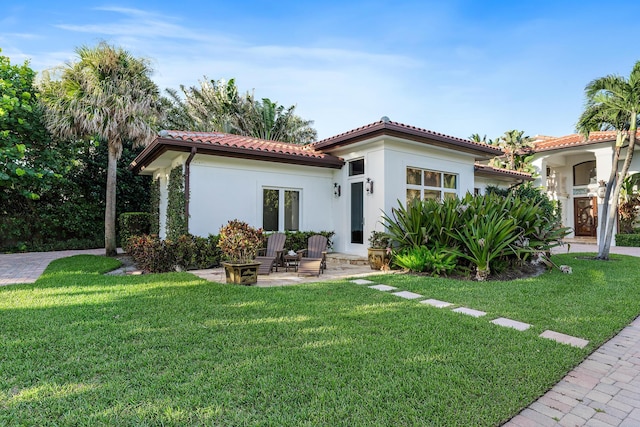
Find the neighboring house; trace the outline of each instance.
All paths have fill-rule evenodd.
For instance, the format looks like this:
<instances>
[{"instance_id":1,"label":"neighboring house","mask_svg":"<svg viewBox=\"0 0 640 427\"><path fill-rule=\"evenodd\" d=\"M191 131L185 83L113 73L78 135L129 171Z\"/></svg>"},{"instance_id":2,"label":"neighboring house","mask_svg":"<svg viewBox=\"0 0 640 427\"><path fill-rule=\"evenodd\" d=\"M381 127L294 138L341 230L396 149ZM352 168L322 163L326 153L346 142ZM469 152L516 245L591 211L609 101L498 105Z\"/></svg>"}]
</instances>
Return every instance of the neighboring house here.
<instances>
[{"instance_id":1,"label":"neighboring house","mask_svg":"<svg viewBox=\"0 0 640 427\"><path fill-rule=\"evenodd\" d=\"M498 148L390 121L385 117L380 121L304 146L219 133L163 131L131 164L132 171L161 180L161 220L160 235L164 238L167 200L167 182L171 168L180 167L184 169L189 233L197 235L217 234L220 227L229 220L237 218L268 231L306 230L335 232L334 251L366 255L367 241L371 231L384 229L380 222L382 211L390 213L393 208L414 198L444 198L482 192L487 185L507 186L531 179L529 174L501 170L477 163L488 160L502 153Z\"/></svg>"},{"instance_id":2,"label":"neighboring house","mask_svg":"<svg viewBox=\"0 0 640 427\"><path fill-rule=\"evenodd\" d=\"M598 212L601 210L605 188L600 185L601 181L608 182L611 171L616 137L616 131L592 132L587 139L577 134L557 138L541 137L535 142L533 164L537 172L537 184L544 187L551 199L559 201L561 205L563 225L573 228L573 233L567 237L584 238L589 241L594 241L598 235ZM640 158L635 154L629 172L631 174L640 171ZM621 151L620 170L627 154L628 141Z\"/></svg>"}]
</instances>

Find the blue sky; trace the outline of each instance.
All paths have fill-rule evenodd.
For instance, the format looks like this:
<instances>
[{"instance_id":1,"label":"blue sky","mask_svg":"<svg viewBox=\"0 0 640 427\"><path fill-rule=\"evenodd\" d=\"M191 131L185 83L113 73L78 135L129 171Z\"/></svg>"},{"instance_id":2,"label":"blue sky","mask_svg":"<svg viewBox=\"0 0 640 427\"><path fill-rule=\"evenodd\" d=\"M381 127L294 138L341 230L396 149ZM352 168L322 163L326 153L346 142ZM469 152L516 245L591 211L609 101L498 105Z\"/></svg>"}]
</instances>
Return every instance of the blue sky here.
<instances>
[{"instance_id":1,"label":"blue sky","mask_svg":"<svg viewBox=\"0 0 640 427\"><path fill-rule=\"evenodd\" d=\"M15 64L28 60L37 72L75 59L74 48L80 45L94 45L103 39L150 60L155 71L153 77L161 89L195 85L206 76L211 79L234 78L241 91L254 90L257 97L267 97L284 105L296 104L298 114L313 121L321 139L379 120L384 115L399 122L465 138L475 132L493 139L508 129L524 130L528 135L565 135L574 132L574 125L584 105L584 86L591 80L611 73L627 76L640 56L636 51L634 17L640 15L640 1L464 1L278 1L107 1L23 0L4 4L0 24L0 48Z\"/></svg>"}]
</instances>

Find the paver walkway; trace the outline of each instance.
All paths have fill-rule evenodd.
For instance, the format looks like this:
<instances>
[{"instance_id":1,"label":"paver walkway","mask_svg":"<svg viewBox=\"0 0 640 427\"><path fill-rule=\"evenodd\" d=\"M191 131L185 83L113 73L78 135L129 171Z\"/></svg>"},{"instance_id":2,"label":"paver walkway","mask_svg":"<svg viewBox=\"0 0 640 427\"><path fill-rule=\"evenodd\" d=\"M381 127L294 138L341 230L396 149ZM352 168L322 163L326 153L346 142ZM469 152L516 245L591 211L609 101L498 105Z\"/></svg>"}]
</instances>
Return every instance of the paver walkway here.
<instances>
[{"instance_id":1,"label":"paver walkway","mask_svg":"<svg viewBox=\"0 0 640 427\"><path fill-rule=\"evenodd\" d=\"M547 393L504 425L510 427L551 426L640 426L640 316L616 336L599 348ZM78 254L104 254L104 249L67 251L18 254L0 254L0 285L35 282L52 260ZM596 245L571 244L569 252L597 252ZM640 256L640 248L626 248L614 247L611 252L636 256ZM556 253L567 252L567 247L554 249Z\"/></svg>"},{"instance_id":2,"label":"paver walkway","mask_svg":"<svg viewBox=\"0 0 640 427\"><path fill-rule=\"evenodd\" d=\"M47 252L38 252L7 254L0 254L0 286L12 284L25 283L34 283L40 276L51 261L61 258L82 254L103 255L106 249L76 250L57 251Z\"/></svg>"}]
</instances>

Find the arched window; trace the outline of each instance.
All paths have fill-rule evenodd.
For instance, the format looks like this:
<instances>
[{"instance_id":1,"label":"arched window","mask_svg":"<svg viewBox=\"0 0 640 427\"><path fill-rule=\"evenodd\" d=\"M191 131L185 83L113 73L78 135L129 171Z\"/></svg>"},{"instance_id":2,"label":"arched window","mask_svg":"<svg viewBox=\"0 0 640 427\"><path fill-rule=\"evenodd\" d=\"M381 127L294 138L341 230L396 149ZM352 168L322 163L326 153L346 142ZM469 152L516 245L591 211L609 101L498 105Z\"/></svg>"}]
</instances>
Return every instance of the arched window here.
<instances>
[{"instance_id":1,"label":"arched window","mask_svg":"<svg viewBox=\"0 0 640 427\"><path fill-rule=\"evenodd\" d=\"M574 165L573 170L573 174L574 186L584 186L597 183L596 165L596 161L587 161Z\"/></svg>"}]
</instances>

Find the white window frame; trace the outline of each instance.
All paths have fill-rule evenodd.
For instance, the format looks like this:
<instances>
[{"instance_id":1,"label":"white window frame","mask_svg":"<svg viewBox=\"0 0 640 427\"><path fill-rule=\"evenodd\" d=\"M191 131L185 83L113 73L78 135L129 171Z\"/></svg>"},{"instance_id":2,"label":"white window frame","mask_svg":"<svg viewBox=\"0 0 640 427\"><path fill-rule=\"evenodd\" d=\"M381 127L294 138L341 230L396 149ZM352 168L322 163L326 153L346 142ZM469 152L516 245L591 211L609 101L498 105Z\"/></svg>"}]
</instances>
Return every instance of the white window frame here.
<instances>
[{"instance_id":1,"label":"white window frame","mask_svg":"<svg viewBox=\"0 0 640 427\"><path fill-rule=\"evenodd\" d=\"M290 231L300 231L302 228L302 189L298 188L269 186L262 186L262 201L261 208L262 226L264 229L264 190L273 190L278 191L278 230L264 230L267 231L279 232ZM285 230L285 194L287 191L298 192L298 226L297 230Z\"/></svg>"},{"instance_id":2,"label":"white window frame","mask_svg":"<svg viewBox=\"0 0 640 427\"><path fill-rule=\"evenodd\" d=\"M452 194L457 198L459 194L459 174L445 171L441 171L411 166L406 166L405 171L405 182L406 186L405 193L405 198L406 200L407 190L420 190L420 200L425 200L425 191L439 191L441 195L439 200L441 201L445 198L445 193ZM424 185L424 172L436 173L440 174L440 186L432 186ZM407 173L409 169L420 171L420 184L410 184L406 182ZM456 182L455 188L445 188L445 175L455 176Z\"/></svg>"}]
</instances>

